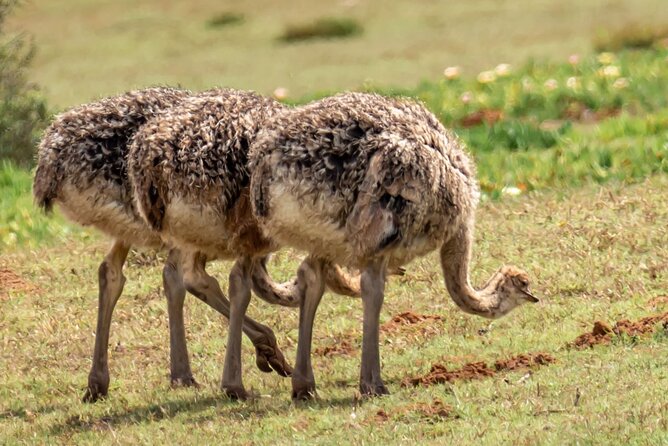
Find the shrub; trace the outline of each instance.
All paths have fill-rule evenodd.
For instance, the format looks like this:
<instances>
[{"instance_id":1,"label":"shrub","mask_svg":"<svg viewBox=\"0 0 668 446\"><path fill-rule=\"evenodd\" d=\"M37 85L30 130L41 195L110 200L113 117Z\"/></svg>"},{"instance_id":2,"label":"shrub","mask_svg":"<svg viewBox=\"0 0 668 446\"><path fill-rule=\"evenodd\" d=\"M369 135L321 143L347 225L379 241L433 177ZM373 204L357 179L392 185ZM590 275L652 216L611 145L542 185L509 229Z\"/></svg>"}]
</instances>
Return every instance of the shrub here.
<instances>
[{"instance_id":1,"label":"shrub","mask_svg":"<svg viewBox=\"0 0 668 446\"><path fill-rule=\"evenodd\" d=\"M39 134L46 124L48 113L45 101L34 84L29 83L26 77L26 71L34 55L34 44L23 35L8 37L4 36L2 27L7 16L11 11L16 2L15 0L0 0L0 159L6 159L21 165L30 165L34 159L35 144Z\"/></svg>"},{"instance_id":2,"label":"shrub","mask_svg":"<svg viewBox=\"0 0 668 446\"><path fill-rule=\"evenodd\" d=\"M348 37L361 34L363 28L358 22L350 18L321 18L311 23L294 25L289 25L279 39L288 42L300 41L314 39L327 39Z\"/></svg>"},{"instance_id":3,"label":"shrub","mask_svg":"<svg viewBox=\"0 0 668 446\"><path fill-rule=\"evenodd\" d=\"M237 25L241 24L245 21L245 17L243 14L231 12L224 12L219 14L218 14L208 20L207 25L212 28L220 28L232 25Z\"/></svg>"},{"instance_id":4,"label":"shrub","mask_svg":"<svg viewBox=\"0 0 668 446\"><path fill-rule=\"evenodd\" d=\"M610 51L618 51L624 49L635 49L650 48L654 46L659 40L668 38L668 27L655 27L644 25L633 24L617 30L599 33L595 39L593 44L594 48L597 52Z\"/></svg>"}]
</instances>

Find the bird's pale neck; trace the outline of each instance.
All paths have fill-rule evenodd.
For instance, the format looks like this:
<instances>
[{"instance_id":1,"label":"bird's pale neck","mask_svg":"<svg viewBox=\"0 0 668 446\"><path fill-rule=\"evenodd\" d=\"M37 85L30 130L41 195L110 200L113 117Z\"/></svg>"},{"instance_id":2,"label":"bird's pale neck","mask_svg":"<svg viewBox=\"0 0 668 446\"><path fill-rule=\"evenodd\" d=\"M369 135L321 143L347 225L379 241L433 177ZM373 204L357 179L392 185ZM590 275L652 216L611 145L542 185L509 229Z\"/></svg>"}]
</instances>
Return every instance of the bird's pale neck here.
<instances>
[{"instance_id":1,"label":"bird's pale neck","mask_svg":"<svg viewBox=\"0 0 668 446\"><path fill-rule=\"evenodd\" d=\"M481 290L476 290L471 286L469 276L469 267L471 256L473 237L470 225L463 224L461 229L451 239L444 243L440 251L441 263L446 287L453 301L465 312L488 318L498 318L510 311L503 308L502 301L498 292L498 277L493 277Z\"/></svg>"}]
</instances>

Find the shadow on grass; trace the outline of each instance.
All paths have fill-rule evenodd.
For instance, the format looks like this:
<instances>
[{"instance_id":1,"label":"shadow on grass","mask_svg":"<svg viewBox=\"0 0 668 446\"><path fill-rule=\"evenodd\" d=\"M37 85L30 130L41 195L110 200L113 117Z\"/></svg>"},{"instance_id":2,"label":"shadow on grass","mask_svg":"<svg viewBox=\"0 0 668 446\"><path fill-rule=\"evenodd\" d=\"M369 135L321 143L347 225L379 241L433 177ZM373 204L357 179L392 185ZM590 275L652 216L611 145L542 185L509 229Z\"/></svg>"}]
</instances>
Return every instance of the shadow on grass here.
<instances>
[{"instance_id":1,"label":"shadow on grass","mask_svg":"<svg viewBox=\"0 0 668 446\"><path fill-rule=\"evenodd\" d=\"M49 414L58 411L64 410L64 406L52 405L47 405L34 410L22 407L14 409L8 409L0 412L0 421L14 419L20 419L24 421L30 421L37 416Z\"/></svg>"},{"instance_id":2,"label":"shadow on grass","mask_svg":"<svg viewBox=\"0 0 668 446\"><path fill-rule=\"evenodd\" d=\"M70 435L77 432L94 431L101 431L120 426L155 422L171 419L179 415L185 414L192 415L212 408L216 409L216 414L199 418L198 422L224 417L237 418L262 417L273 415L284 415L295 408L318 408L352 406L359 403L355 397L348 397L323 400L317 399L313 401L290 404L286 401L277 400L273 408L266 404L259 404L260 399L252 399L247 402L239 402L228 399L222 395L199 398L173 400L116 410L103 416L72 415L63 422L48 429L48 433L55 436L64 435Z\"/></svg>"}]
</instances>

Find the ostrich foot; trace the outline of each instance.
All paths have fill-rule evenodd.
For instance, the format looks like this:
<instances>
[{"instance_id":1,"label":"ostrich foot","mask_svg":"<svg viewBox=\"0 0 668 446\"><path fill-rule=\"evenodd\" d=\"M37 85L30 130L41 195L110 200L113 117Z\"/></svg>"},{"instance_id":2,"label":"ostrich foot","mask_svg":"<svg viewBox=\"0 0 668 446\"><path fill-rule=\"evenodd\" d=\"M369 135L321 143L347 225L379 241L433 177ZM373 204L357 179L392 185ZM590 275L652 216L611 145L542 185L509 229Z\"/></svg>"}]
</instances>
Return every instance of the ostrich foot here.
<instances>
[{"instance_id":1,"label":"ostrich foot","mask_svg":"<svg viewBox=\"0 0 668 446\"><path fill-rule=\"evenodd\" d=\"M227 386L223 385L223 391L227 397L234 401L244 401L248 399L248 394L243 386Z\"/></svg>"},{"instance_id":2,"label":"ostrich foot","mask_svg":"<svg viewBox=\"0 0 668 446\"><path fill-rule=\"evenodd\" d=\"M199 388L200 386L191 374L183 377L177 377L171 376L171 385L173 388L188 387Z\"/></svg>"},{"instance_id":3,"label":"ostrich foot","mask_svg":"<svg viewBox=\"0 0 668 446\"><path fill-rule=\"evenodd\" d=\"M382 381L378 383L363 383L365 382L360 383L360 393L365 397L373 397L391 394Z\"/></svg>"},{"instance_id":4,"label":"ostrich foot","mask_svg":"<svg viewBox=\"0 0 668 446\"><path fill-rule=\"evenodd\" d=\"M291 376L293 369L291 365L287 363L286 359L277 345L275 336L270 331L262 336L252 340L256 350L256 366L262 371L268 373L274 371L281 376L286 377Z\"/></svg>"},{"instance_id":5,"label":"ostrich foot","mask_svg":"<svg viewBox=\"0 0 668 446\"><path fill-rule=\"evenodd\" d=\"M309 401L313 400L317 398L316 387L314 382L300 382L298 383L293 381L292 400L295 401Z\"/></svg>"},{"instance_id":6,"label":"ostrich foot","mask_svg":"<svg viewBox=\"0 0 668 446\"><path fill-rule=\"evenodd\" d=\"M108 393L109 382L109 378L107 375L106 379L102 376L95 378L89 376L88 386L82 399L83 402L88 403L93 403L106 397Z\"/></svg>"}]
</instances>

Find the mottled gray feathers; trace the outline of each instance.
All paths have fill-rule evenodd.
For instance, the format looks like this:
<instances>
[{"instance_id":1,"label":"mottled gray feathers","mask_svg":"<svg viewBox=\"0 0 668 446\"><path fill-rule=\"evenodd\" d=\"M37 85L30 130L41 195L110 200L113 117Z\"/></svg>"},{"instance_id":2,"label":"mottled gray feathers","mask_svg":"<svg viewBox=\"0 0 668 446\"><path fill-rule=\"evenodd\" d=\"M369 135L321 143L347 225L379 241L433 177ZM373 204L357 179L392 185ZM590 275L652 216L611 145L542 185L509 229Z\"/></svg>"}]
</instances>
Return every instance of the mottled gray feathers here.
<instances>
[{"instance_id":1,"label":"mottled gray feathers","mask_svg":"<svg viewBox=\"0 0 668 446\"><path fill-rule=\"evenodd\" d=\"M132 201L130 197L127 176L127 146L137 129L156 113L179 102L189 92L175 89L158 87L130 92L73 108L57 116L45 132L38 149L38 162L33 191L36 203L46 211L50 210L58 196L62 183L65 178L81 190L94 186L116 188L120 200L131 206Z\"/></svg>"}]
</instances>

